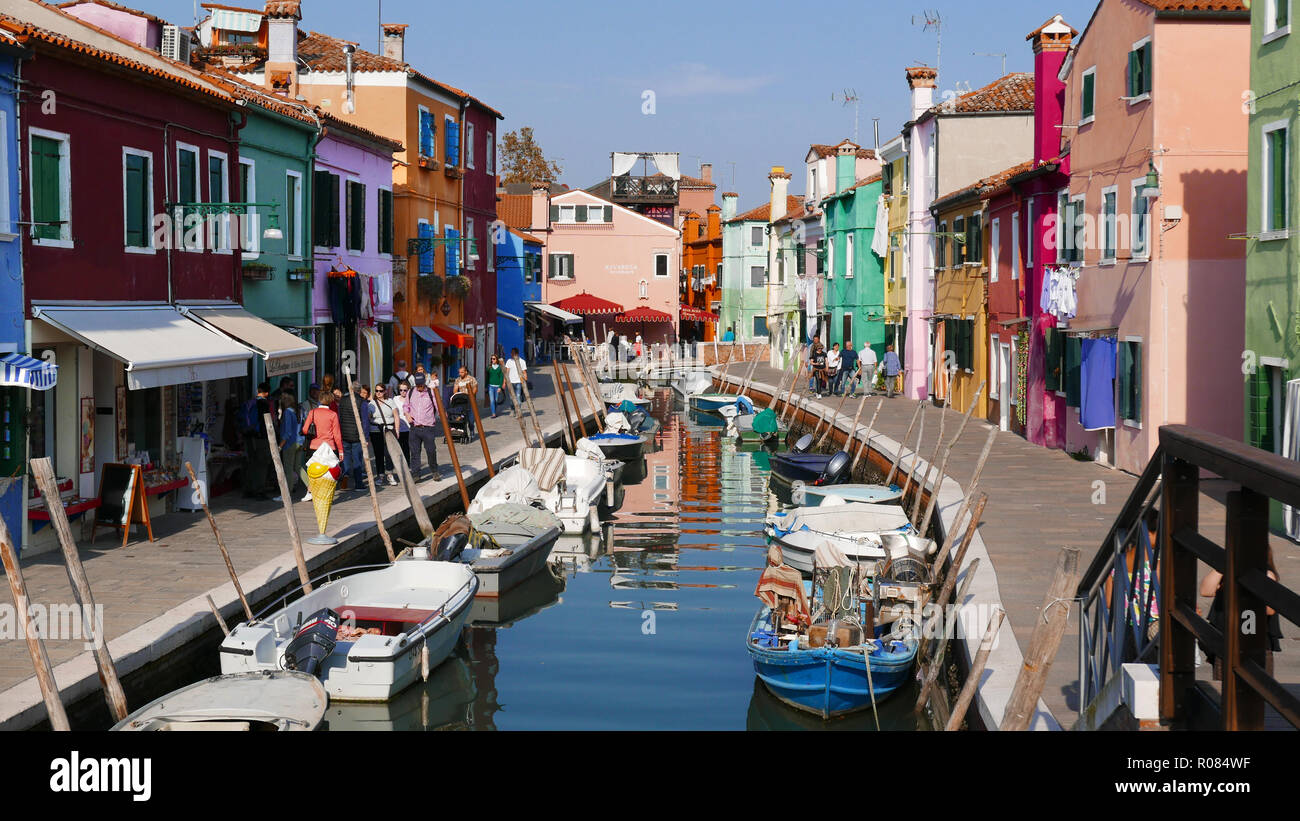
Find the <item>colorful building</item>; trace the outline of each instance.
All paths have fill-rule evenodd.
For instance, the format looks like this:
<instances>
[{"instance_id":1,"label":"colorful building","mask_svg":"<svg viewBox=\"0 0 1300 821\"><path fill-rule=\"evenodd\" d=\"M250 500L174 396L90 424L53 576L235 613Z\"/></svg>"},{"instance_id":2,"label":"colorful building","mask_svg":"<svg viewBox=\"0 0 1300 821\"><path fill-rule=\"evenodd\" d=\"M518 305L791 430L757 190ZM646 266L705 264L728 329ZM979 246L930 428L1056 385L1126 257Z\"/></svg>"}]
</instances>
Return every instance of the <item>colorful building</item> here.
<instances>
[{"instance_id":1,"label":"colorful building","mask_svg":"<svg viewBox=\"0 0 1300 821\"><path fill-rule=\"evenodd\" d=\"M722 277L723 243L721 221L721 208L711 203L703 214L691 210L684 214L682 228L682 274L680 318L683 338L712 342L723 334L717 325L722 301L721 281Z\"/></svg>"},{"instance_id":2,"label":"colorful building","mask_svg":"<svg viewBox=\"0 0 1300 821\"><path fill-rule=\"evenodd\" d=\"M461 105L463 165L460 200L463 204L464 235L469 241L464 248L461 275L469 278L470 288L464 299L464 332L473 339L473 345L463 353L464 363L482 383L486 378L486 370L491 354L499 350L497 301L498 289L493 228L497 221L497 156L496 137L501 114L466 94Z\"/></svg>"},{"instance_id":3,"label":"colorful building","mask_svg":"<svg viewBox=\"0 0 1300 821\"><path fill-rule=\"evenodd\" d=\"M1158 445L1158 428L1167 424L1187 424L1227 436L1239 437L1243 429L1242 404L1222 399L1240 394L1245 328L1245 244L1229 237L1242 231L1241 215L1247 213L1246 193L1248 118L1242 114L1242 90L1250 87L1250 15L1241 2L1199 5L1103 0L1060 70L1066 84L1064 120L1078 126L1069 140L1070 186L1059 193L1061 266L1052 273L1067 292L1077 277L1077 307L1068 325L1062 359L1067 395L1066 447L1136 474L1142 471Z\"/></svg>"},{"instance_id":4,"label":"colorful building","mask_svg":"<svg viewBox=\"0 0 1300 821\"><path fill-rule=\"evenodd\" d=\"M882 174L876 173L856 182L853 147L850 142L841 148L833 192L822 200L826 228L824 272L824 311L827 316L827 343L840 343L842 349L850 341L858 351L869 345L883 358L885 338L885 308L883 258L875 252L887 244L887 225L883 225L877 239L877 220L881 210L883 193Z\"/></svg>"},{"instance_id":5,"label":"colorful building","mask_svg":"<svg viewBox=\"0 0 1300 821\"><path fill-rule=\"evenodd\" d=\"M0 242L0 357L28 353L24 317L20 215L20 171L17 135L18 119L17 80L26 51L8 32L0 32L0 173L4 174L0 182ZM52 389L57 373L40 376L33 370L5 368L0 374L0 427L0 515L17 547L21 549L25 526L26 427L23 423L30 393L42 393Z\"/></svg>"},{"instance_id":6,"label":"colorful building","mask_svg":"<svg viewBox=\"0 0 1300 821\"><path fill-rule=\"evenodd\" d=\"M723 334L729 328L734 330L737 341L767 342L769 335L767 308L768 285L770 202L737 215L738 194L729 192L723 194L721 218L723 222L723 276L722 307L719 326ZM787 195L785 205L788 211L799 207L800 197Z\"/></svg>"},{"instance_id":7,"label":"colorful building","mask_svg":"<svg viewBox=\"0 0 1300 821\"><path fill-rule=\"evenodd\" d=\"M888 242L884 263L884 283L883 287L885 311L884 322L885 344L894 346L901 362L905 356L907 312L907 236L909 215L908 204L908 157L901 134L880 147L882 164L882 189L888 211Z\"/></svg>"}]
</instances>

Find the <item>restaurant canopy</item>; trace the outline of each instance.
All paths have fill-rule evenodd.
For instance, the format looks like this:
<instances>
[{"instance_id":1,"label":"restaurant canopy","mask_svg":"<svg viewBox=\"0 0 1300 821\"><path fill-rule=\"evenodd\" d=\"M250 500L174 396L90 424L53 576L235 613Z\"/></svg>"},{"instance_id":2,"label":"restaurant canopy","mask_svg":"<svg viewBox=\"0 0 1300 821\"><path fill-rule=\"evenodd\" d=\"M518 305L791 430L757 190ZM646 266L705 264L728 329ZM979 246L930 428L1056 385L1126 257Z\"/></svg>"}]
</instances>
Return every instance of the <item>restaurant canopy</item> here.
<instances>
[{"instance_id":1,"label":"restaurant canopy","mask_svg":"<svg viewBox=\"0 0 1300 821\"><path fill-rule=\"evenodd\" d=\"M623 313L624 309L622 305L613 302L584 292L550 304L554 307L579 315L611 315Z\"/></svg>"},{"instance_id":2,"label":"restaurant canopy","mask_svg":"<svg viewBox=\"0 0 1300 821\"><path fill-rule=\"evenodd\" d=\"M673 322L670 314L647 307L643 306L623 313L616 317L614 321L620 323L644 323Z\"/></svg>"},{"instance_id":3,"label":"restaurant canopy","mask_svg":"<svg viewBox=\"0 0 1300 821\"><path fill-rule=\"evenodd\" d=\"M680 305L680 317L683 321L702 322L708 322L715 323L719 321L718 314L709 312L689 305Z\"/></svg>"},{"instance_id":4,"label":"restaurant canopy","mask_svg":"<svg viewBox=\"0 0 1300 821\"><path fill-rule=\"evenodd\" d=\"M270 378L308 370L314 366L317 346L263 319L232 303L206 304L181 304L180 312L213 331L221 333L247 348L263 359L266 376Z\"/></svg>"}]
</instances>

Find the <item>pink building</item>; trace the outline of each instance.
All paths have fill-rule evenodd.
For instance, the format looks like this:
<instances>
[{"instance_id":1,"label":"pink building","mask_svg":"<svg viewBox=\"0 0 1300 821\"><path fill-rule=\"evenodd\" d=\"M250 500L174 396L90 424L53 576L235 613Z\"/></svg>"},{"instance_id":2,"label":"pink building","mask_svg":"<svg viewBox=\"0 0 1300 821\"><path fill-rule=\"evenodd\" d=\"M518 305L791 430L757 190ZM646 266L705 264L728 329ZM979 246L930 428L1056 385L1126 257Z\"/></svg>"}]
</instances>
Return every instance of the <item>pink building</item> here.
<instances>
[{"instance_id":1,"label":"pink building","mask_svg":"<svg viewBox=\"0 0 1300 821\"><path fill-rule=\"evenodd\" d=\"M1049 297L1064 305L1067 323L1059 361L1066 398L1066 447L1131 472L1140 472L1156 449L1160 425L1184 423L1238 438L1243 428L1241 358L1244 336L1244 243L1227 238L1245 227L1248 117L1242 113L1242 89L1249 89L1250 19L1243 3L1177 4L1156 0L1103 0L1060 71L1066 83L1062 154L1070 157L1070 183L1057 197L1062 224L1075 229L1057 232L1059 264L1047 274Z\"/></svg>"},{"instance_id":2,"label":"pink building","mask_svg":"<svg viewBox=\"0 0 1300 821\"><path fill-rule=\"evenodd\" d=\"M585 328L590 337L604 340L607 330L634 338L639 332L646 343L676 341L679 321L679 283L681 231L579 189L550 197L543 188L534 188L534 234L539 224L547 227L542 301L551 304L585 293L619 304L627 312L637 311L646 321L616 322L614 316L589 317Z\"/></svg>"}]
</instances>

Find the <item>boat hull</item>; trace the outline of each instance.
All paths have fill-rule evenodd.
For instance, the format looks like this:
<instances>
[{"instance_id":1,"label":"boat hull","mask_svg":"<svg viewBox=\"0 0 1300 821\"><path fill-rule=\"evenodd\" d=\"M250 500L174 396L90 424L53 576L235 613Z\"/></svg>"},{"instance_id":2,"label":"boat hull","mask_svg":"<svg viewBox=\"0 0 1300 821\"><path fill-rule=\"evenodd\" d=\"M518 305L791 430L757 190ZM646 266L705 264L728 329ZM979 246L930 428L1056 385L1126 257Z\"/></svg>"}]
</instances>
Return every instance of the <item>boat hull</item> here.
<instances>
[{"instance_id":1,"label":"boat hull","mask_svg":"<svg viewBox=\"0 0 1300 821\"><path fill-rule=\"evenodd\" d=\"M875 504L898 503L902 496L902 489L896 486L856 484L830 485L819 486L806 483L792 488L792 498L797 506L817 506L822 504L826 497L834 496L849 502L861 502Z\"/></svg>"},{"instance_id":2,"label":"boat hull","mask_svg":"<svg viewBox=\"0 0 1300 821\"><path fill-rule=\"evenodd\" d=\"M691 411L715 413L725 406L734 405L738 397L719 394L699 394L688 397L688 401Z\"/></svg>"},{"instance_id":3,"label":"boat hull","mask_svg":"<svg viewBox=\"0 0 1300 821\"><path fill-rule=\"evenodd\" d=\"M478 597L496 598L518 586L546 566L553 546L561 534L561 530L557 529L548 532L545 536L534 540L523 549L515 551L506 562L498 565L484 562L472 562L471 566L479 580Z\"/></svg>"},{"instance_id":4,"label":"boat hull","mask_svg":"<svg viewBox=\"0 0 1300 821\"><path fill-rule=\"evenodd\" d=\"M770 460L772 475L788 484L799 481L811 484L817 481L828 465L834 454L794 454L787 453L773 455Z\"/></svg>"}]
</instances>

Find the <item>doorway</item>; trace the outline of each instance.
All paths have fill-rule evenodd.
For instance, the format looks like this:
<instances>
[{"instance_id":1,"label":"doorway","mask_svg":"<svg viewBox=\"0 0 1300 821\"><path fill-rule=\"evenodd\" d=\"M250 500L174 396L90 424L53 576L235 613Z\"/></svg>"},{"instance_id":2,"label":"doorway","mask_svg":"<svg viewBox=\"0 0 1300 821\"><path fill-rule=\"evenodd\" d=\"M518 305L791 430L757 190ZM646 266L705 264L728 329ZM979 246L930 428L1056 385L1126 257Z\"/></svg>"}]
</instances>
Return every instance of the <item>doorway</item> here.
<instances>
[{"instance_id":1,"label":"doorway","mask_svg":"<svg viewBox=\"0 0 1300 821\"><path fill-rule=\"evenodd\" d=\"M1010 374L1011 374L1012 356L1011 343L998 343L998 384L1000 400L999 405L999 426L1002 431L1010 431L1010 411L1012 402Z\"/></svg>"}]
</instances>

